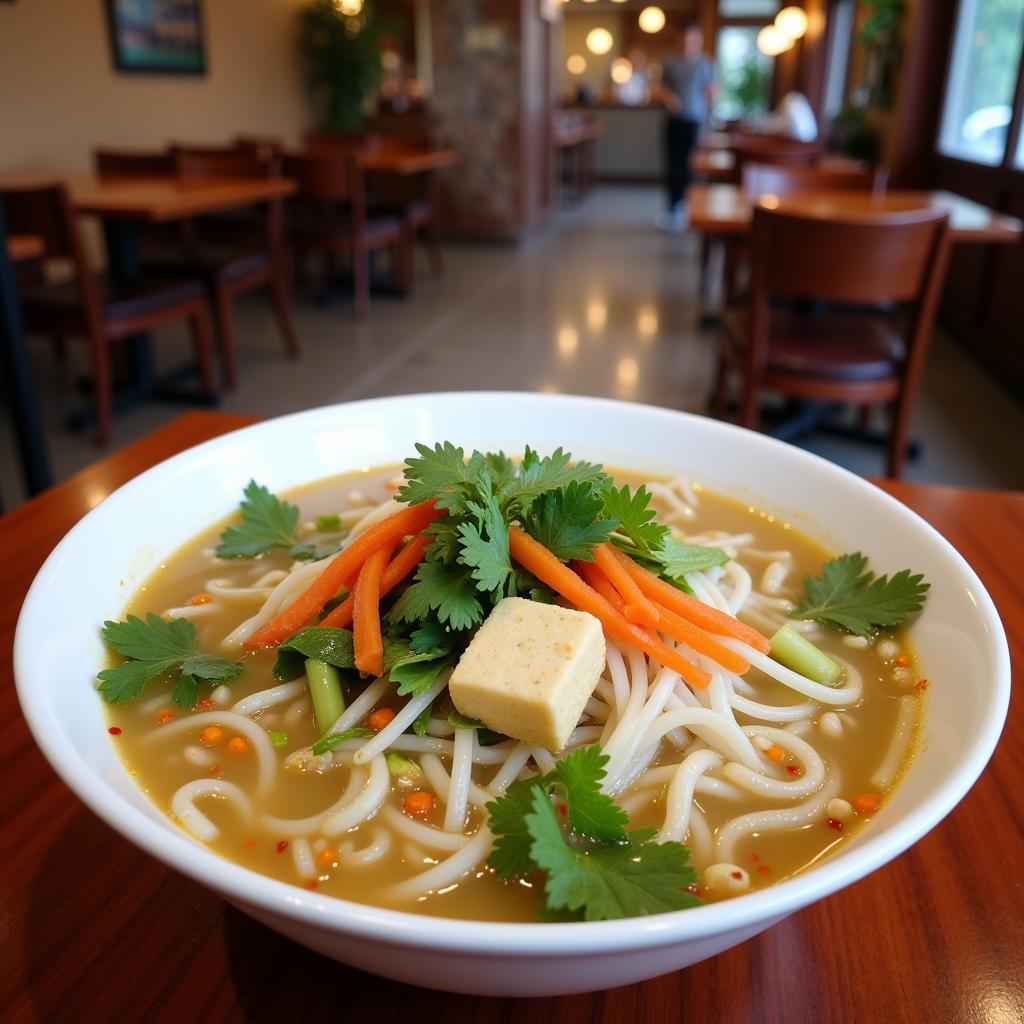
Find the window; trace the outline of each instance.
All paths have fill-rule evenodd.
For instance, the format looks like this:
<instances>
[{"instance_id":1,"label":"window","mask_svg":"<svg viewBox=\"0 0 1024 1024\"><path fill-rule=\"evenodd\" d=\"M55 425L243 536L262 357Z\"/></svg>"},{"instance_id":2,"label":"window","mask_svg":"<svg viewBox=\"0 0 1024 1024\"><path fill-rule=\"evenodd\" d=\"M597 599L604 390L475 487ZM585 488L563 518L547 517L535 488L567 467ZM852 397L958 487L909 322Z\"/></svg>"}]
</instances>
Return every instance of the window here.
<instances>
[{"instance_id":1,"label":"window","mask_svg":"<svg viewBox=\"0 0 1024 1024\"><path fill-rule=\"evenodd\" d=\"M727 120L753 117L768 110L773 69L772 59L761 53L755 45L760 26L731 26L719 29L716 48L717 78L720 88L715 104L714 113L717 118Z\"/></svg>"},{"instance_id":2,"label":"window","mask_svg":"<svg viewBox=\"0 0 1024 1024\"><path fill-rule=\"evenodd\" d=\"M833 120L844 106L848 66L853 36L855 8L855 0L837 0L830 10L830 20L823 107L824 117L829 121Z\"/></svg>"},{"instance_id":3,"label":"window","mask_svg":"<svg viewBox=\"0 0 1024 1024\"><path fill-rule=\"evenodd\" d=\"M718 13L721 18L765 17L766 22L772 20L782 4L777 0L719 0Z\"/></svg>"},{"instance_id":4,"label":"window","mask_svg":"<svg viewBox=\"0 0 1024 1024\"><path fill-rule=\"evenodd\" d=\"M939 136L939 150L944 154L977 163L992 165L1001 164L1004 158L1024 35L1024 7L1019 0L962 0L958 16Z\"/></svg>"}]
</instances>

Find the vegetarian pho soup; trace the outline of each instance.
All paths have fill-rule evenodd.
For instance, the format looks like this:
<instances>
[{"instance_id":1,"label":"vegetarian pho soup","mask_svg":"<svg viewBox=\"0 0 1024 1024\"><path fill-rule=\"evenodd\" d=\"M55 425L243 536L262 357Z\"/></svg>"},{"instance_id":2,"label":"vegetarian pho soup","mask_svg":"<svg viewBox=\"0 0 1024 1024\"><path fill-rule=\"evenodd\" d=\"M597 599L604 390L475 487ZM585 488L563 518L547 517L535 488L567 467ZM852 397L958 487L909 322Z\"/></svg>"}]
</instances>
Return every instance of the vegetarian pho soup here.
<instances>
[{"instance_id":1,"label":"vegetarian pho soup","mask_svg":"<svg viewBox=\"0 0 1024 1024\"><path fill-rule=\"evenodd\" d=\"M178 826L225 858L274 878L358 902L440 916L505 921L604 919L680 909L762 888L800 871L843 843L868 822L897 781L913 747L924 687L902 622L920 608L927 585L907 572L875 578L861 555L833 556L786 521L679 479L657 480L528 451L520 461L437 446L399 466L348 474L276 496L250 483L239 512L176 551L132 598L123 622L104 625L113 667L99 674L113 741L139 786Z\"/></svg>"}]
</instances>

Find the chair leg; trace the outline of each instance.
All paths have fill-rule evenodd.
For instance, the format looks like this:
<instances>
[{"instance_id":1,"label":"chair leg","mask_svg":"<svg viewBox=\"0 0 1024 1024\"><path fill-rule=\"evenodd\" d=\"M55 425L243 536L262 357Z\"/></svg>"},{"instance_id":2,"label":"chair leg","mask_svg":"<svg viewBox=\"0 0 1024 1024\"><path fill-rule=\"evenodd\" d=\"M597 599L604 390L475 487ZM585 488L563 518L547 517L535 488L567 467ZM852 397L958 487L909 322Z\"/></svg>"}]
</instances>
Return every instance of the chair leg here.
<instances>
[{"instance_id":1,"label":"chair leg","mask_svg":"<svg viewBox=\"0 0 1024 1024\"><path fill-rule=\"evenodd\" d=\"M353 253L353 275L354 319L359 320L365 319L368 313L370 285L370 275L369 252L356 248Z\"/></svg>"},{"instance_id":2,"label":"chair leg","mask_svg":"<svg viewBox=\"0 0 1024 1024\"><path fill-rule=\"evenodd\" d=\"M728 366L725 358L720 352L718 356L712 401L712 413L713 417L720 420L725 419L726 407L726 395L728 376Z\"/></svg>"},{"instance_id":3,"label":"chair leg","mask_svg":"<svg viewBox=\"0 0 1024 1024\"><path fill-rule=\"evenodd\" d=\"M396 239L393 249L393 262L396 288L406 296L412 292L414 281L414 246L415 234L414 229L410 228L400 233Z\"/></svg>"},{"instance_id":4,"label":"chair leg","mask_svg":"<svg viewBox=\"0 0 1024 1024\"><path fill-rule=\"evenodd\" d=\"M750 429L757 429L759 420L758 409L758 391L755 379L751 374L745 372L742 387L742 393L739 416L739 424Z\"/></svg>"},{"instance_id":5,"label":"chair leg","mask_svg":"<svg viewBox=\"0 0 1024 1024\"><path fill-rule=\"evenodd\" d=\"M893 479L900 479L906 458L913 401L906 394L902 394L900 398L893 406L888 449L887 472L888 476Z\"/></svg>"},{"instance_id":6,"label":"chair leg","mask_svg":"<svg viewBox=\"0 0 1024 1024\"><path fill-rule=\"evenodd\" d=\"M435 213L428 223L427 228L429 254L432 272L435 277L443 276L443 258L441 240L441 225L439 216Z\"/></svg>"},{"instance_id":7,"label":"chair leg","mask_svg":"<svg viewBox=\"0 0 1024 1024\"><path fill-rule=\"evenodd\" d=\"M105 447L110 443L112 436L112 409L111 358L110 343L101 334L91 334L89 339L96 425L95 441L98 446Z\"/></svg>"},{"instance_id":8,"label":"chair leg","mask_svg":"<svg viewBox=\"0 0 1024 1024\"><path fill-rule=\"evenodd\" d=\"M270 283L271 299L273 310L280 334L284 341L287 352L296 359L301 353L300 345L292 321L287 282L282 268L272 276Z\"/></svg>"},{"instance_id":9,"label":"chair leg","mask_svg":"<svg viewBox=\"0 0 1024 1024\"><path fill-rule=\"evenodd\" d=\"M233 389L236 384L237 374L234 325L231 304L231 296L227 289L218 287L213 289L214 315L220 355L222 378L226 389Z\"/></svg>"},{"instance_id":10,"label":"chair leg","mask_svg":"<svg viewBox=\"0 0 1024 1024\"><path fill-rule=\"evenodd\" d=\"M217 386L214 368L212 334L209 316L205 307L197 307L188 317L197 369L202 393L212 398L217 394Z\"/></svg>"}]
</instances>

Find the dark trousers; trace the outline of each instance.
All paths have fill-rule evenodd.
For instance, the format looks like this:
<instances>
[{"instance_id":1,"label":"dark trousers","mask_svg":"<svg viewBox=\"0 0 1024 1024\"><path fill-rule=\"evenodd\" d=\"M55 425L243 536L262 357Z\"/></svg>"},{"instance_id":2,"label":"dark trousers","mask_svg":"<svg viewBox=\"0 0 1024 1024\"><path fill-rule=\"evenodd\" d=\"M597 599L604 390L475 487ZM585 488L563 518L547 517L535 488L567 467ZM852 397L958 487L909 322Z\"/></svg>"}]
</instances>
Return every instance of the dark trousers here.
<instances>
[{"instance_id":1,"label":"dark trousers","mask_svg":"<svg viewBox=\"0 0 1024 1024\"><path fill-rule=\"evenodd\" d=\"M667 174L668 201L670 210L683 201L687 189L691 180L690 158L701 128L699 122L671 117L665 119L665 151Z\"/></svg>"}]
</instances>

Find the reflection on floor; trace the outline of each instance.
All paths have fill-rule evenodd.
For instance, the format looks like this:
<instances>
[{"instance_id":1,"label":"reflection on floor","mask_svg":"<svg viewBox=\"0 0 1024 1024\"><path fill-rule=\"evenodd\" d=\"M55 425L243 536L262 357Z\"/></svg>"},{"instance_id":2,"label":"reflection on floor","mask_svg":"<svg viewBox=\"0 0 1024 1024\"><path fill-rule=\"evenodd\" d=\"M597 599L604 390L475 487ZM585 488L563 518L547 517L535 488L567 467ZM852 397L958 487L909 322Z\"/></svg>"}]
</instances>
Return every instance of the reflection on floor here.
<instances>
[{"instance_id":1,"label":"reflection on floor","mask_svg":"<svg viewBox=\"0 0 1024 1024\"><path fill-rule=\"evenodd\" d=\"M601 395L703 413L713 361L715 333L697 328L697 239L661 235L651 226L660 201L655 189L600 189L580 208L562 216L556 225L519 248L455 245L448 247L446 276L434 281L422 267L414 298L376 300L364 325L353 324L347 303L321 308L299 293L295 323L305 349L302 361L291 362L284 356L267 306L256 296L237 303L239 330L239 387L222 401L222 409L269 416L357 398L435 390L512 389ZM921 459L907 468L908 479L987 487L1024 488L1024 464L1015 445L1024 434L1024 409L972 362L963 350L940 337L932 350L913 430L926 444ZM55 473L61 478L94 460L99 453L88 437L66 429L67 415L83 401L73 384L82 371L83 347L72 345L68 363L59 366L47 339L32 339L33 362L46 418ZM882 474L882 452L849 442L812 436L806 446L864 475ZM116 417L116 443L127 443L179 415L181 407L152 403ZM0 489L7 507L22 499L7 416L0 427ZM184 336L171 327L156 336L156 360L170 368L188 358Z\"/></svg>"}]
</instances>

